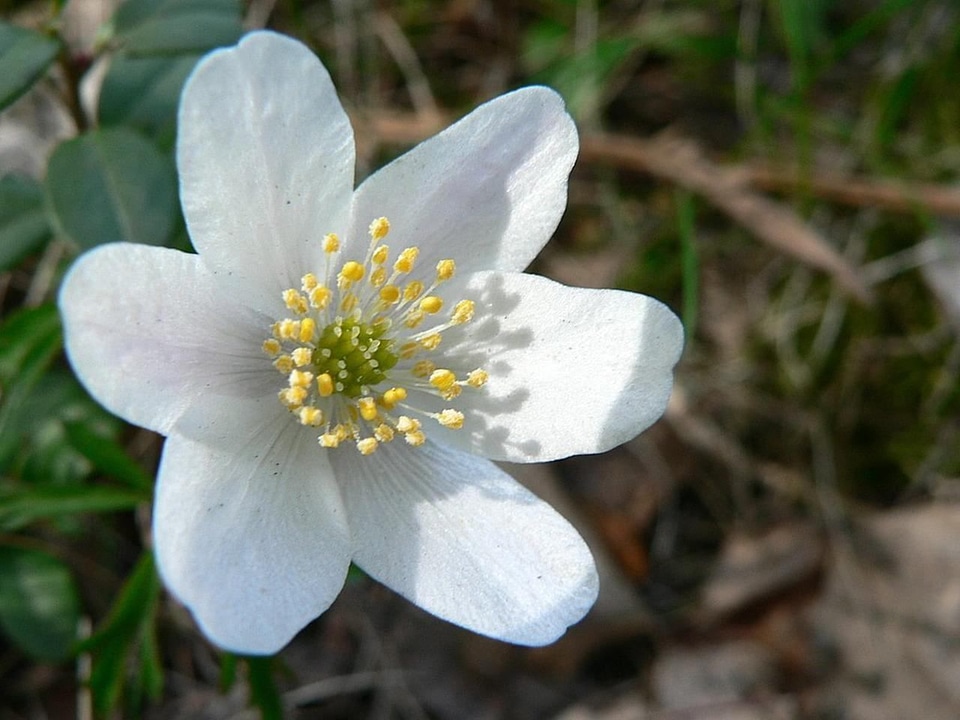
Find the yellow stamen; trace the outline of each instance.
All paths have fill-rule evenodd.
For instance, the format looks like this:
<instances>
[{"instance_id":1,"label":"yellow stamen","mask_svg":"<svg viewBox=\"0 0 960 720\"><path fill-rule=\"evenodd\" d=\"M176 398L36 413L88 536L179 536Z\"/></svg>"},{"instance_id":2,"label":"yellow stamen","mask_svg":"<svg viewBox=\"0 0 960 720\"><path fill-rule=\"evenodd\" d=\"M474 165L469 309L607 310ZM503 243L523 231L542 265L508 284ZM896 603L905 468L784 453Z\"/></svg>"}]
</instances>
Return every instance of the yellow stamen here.
<instances>
[{"instance_id":1,"label":"yellow stamen","mask_svg":"<svg viewBox=\"0 0 960 720\"><path fill-rule=\"evenodd\" d=\"M488 373L482 369L476 369L468 374L466 382L472 387L479 388L483 386L488 381Z\"/></svg>"},{"instance_id":2,"label":"yellow stamen","mask_svg":"<svg viewBox=\"0 0 960 720\"><path fill-rule=\"evenodd\" d=\"M299 341L306 343L313 342L316 334L316 321L312 318L305 318L300 322Z\"/></svg>"},{"instance_id":3,"label":"yellow stamen","mask_svg":"<svg viewBox=\"0 0 960 720\"><path fill-rule=\"evenodd\" d=\"M327 448L335 448L339 446L341 439L337 433L328 433L330 432L321 434L318 438L318 441L321 446Z\"/></svg>"},{"instance_id":4,"label":"yellow stamen","mask_svg":"<svg viewBox=\"0 0 960 720\"><path fill-rule=\"evenodd\" d=\"M436 273L437 282L442 282L450 279L455 274L455 262L451 259L445 259L440 261L439 261L436 267L437 275Z\"/></svg>"},{"instance_id":5,"label":"yellow stamen","mask_svg":"<svg viewBox=\"0 0 960 720\"><path fill-rule=\"evenodd\" d=\"M307 390L302 387L288 387L277 393L281 403L289 409L293 410L297 409L302 405L308 394Z\"/></svg>"},{"instance_id":6,"label":"yellow stamen","mask_svg":"<svg viewBox=\"0 0 960 720\"><path fill-rule=\"evenodd\" d=\"M461 429L463 425L464 419L463 413L453 409L446 409L433 416L441 426L453 429Z\"/></svg>"},{"instance_id":7,"label":"yellow stamen","mask_svg":"<svg viewBox=\"0 0 960 720\"><path fill-rule=\"evenodd\" d=\"M419 254L419 248L414 246L405 249L401 252L397 260L394 264L394 269L399 273L410 273Z\"/></svg>"},{"instance_id":8,"label":"yellow stamen","mask_svg":"<svg viewBox=\"0 0 960 720\"><path fill-rule=\"evenodd\" d=\"M456 305L452 314L452 322L458 325L468 322L474 317L475 305L472 300L461 300Z\"/></svg>"},{"instance_id":9,"label":"yellow stamen","mask_svg":"<svg viewBox=\"0 0 960 720\"><path fill-rule=\"evenodd\" d=\"M379 245L374 251L372 255L372 262L378 265L382 265L386 263L389 255L389 247L386 245Z\"/></svg>"},{"instance_id":10,"label":"yellow stamen","mask_svg":"<svg viewBox=\"0 0 960 720\"><path fill-rule=\"evenodd\" d=\"M355 261L347 261L343 266L338 276L343 281L355 282L359 281L364 277L365 269L363 265Z\"/></svg>"},{"instance_id":11,"label":"yellow stamen","mask_svg":"<svg viewBox=\"0 0 960 720\"><path fill-rule=\"evenodd\" d=\"M339 251L340 247L340 241L338 235L334 233L331 233L324 236L322 246L325 253L331 254Z\"/></svg>"},{"instance_id":12,"label":"yellow stamen","mask_svg":"<svg viewBox=\"0 0 960 720\"><path fill-rule=\"evenodd\" d=\"M288 380L290 387L308 388L313 380L313 373L308 371L292 370L289 375Z\"/></svg>"},{"instance_id":13,"label":"yellow stamen","mask_svg":"<svg viewBox=\"0 0 960 720\"><path fill-rule=\"evenodd\" d=\"M375 420L379 414L377 409L375 399L371 397L362 397L358 402L359 411L362 418L369 422Z\"/></svg>"},{"instance_id":14,"label":"yellow stamen","mask_svg":"<svg viewBox=\"0 0 960 720\"><path fill-rule=\"evenodd\" d=\"M303 314L307 312L308 307L306 298L299 292L292 288L284 291L282 295L286 307L297 314Z\"/></svg>"},{"instance_id":15,"label":"yellow stamen","mask_svg":"<svg viewBox=\"0 0 960 720\"><path fill-rule=\"evenodd\" d=\"M411 302L419 297L424 292L424 286L422 282L415 280L408 283L405 287L403 293L404 300L407 302Z\"/></svg>"},{"instance_id":16,"label":"yellow stamen","mask_svg":"<svg viewBox=\"0 0 960 720\"><path fill-rule=\"evenodd\" d=\"M383 239L390 232L390 223L386 217L381 217L374 220L369 227L369 231L372 238L376 241Z\"/></svg>"},{"instance_id":17,"label":"yellow stamen","mask_svg":"<svg viewBox=\"0 0 960 720\"><path fill-rule=\"evenodd\" d=\"M312 360L313 351L309 348L301 347L294 350L291 354L293 362L297 367L303 367L309 364Z\"/></svg>"},{"instance_id":18,"label":"yellow stamen","mask_svg":"<svg viewBox=\"0 0 960 720\"><path fill-rule=\"evenodd\" d=\"M443 305L443 302L441 298L437 296L427 296L420 300L419 305L420 310L426 313L433 314L439 312Z\"/></svg>"},{"instance_id":19,"label":"yellow stamen","mask_svg":"<svg viewBox=\"0 0 960 720\"><path fill-rule=\"evenodd\" d=\"M387 410L394 408L399 403L406 399L407 395L407 391L403 388L395 387L384 392L381 399L381 403Z\"/></svg>"},{"instance_id":20,"label":"yellow stamen","mask_svg":"<svg viewBox=\"0 0 960 720\"><path fill-rule=\"evenodd\" d=\"M456 384L457 380L456 376L452 371L445 369L436 369L430 376L429 383L441 391L447 391Z\"/></svg>"},{"instance_id":21,"label":"yellow stamen","mask_svg":"<svg viewBox=\"0 0 960 720\"><path fill-rule=\"evenodd\" d=\"M310 291L310 300L311 306L317 309L325 309L328 305L332 297L332 291L328 288L322 285L316 287Z\"/></svg>"},{"instance_id":22,"label":"yellow stamen","mask_svg":"<svg viewBox=\"0 0 960 720\"><path fill-rule=\"evenodd\" d=\"M275 359L274 364L273 362L274 367L282 373L287 374L294 368L294 360L288 355L281 355Z\"/></svg>"},{"instance_id":23,"label":"yellow stamen","mask_svg":"<svg viewBox=\"0 0 960 720\"><path fill-rule=\"evenodd\" d=\"M328 397L334 393L334 385L332 377L329 373L323 373L316 378L316 382L319 395L322 397Z\"/></svg>"},{"instance_id":24,"label":"yellow stamen","mask_svg":"<svg viewBox=\"0 0 960 720\"><path fill-rule=\"evenodd\" d=\"M424 432L417 430L405 434L405 440L410 446L418 447L424 444L426 438Z\"/></svg>"},{"instance_id":25,"label":"yellow stamen","mask_svg":"<svg viewBox=\"0 0 960 720\"><path fill-rule=\"evenodd\" d=\"M369 282L374 287L380 287L387 281L387 271L382 267L377 267L371 274Z\"/></svg>"},{"instance_id":26,"label":"yellow stamen","mask_svg":"<svg viewBox=\"0 0 960 720\"><path fill-rule=\"evenodd\" d=\"M409 328L413 329L420 325L425 316L423 312L419 310L411 310L406 316L403 323Z\"/></svg>"},{"instance_id":27,"label":"yellow stamen","mask_svg":"<svg viewBox=\"0 0 960 720\"><path fill-rule=\"evenodd\" d=\"M421 426L420 422L417 420L404 415L399 417L396 426L397 431L404 433L408 433L418 431Z\"/></svg>"},{"instance_id":28,"label":"yellow stamen","mask_svg":"<svg viewBox=\"0 0 960 720\"><path fill-rule=\"evenodd\" d=\"M442 339L439 332L433 332L422 338L419 342L422 347L428 350L435 350L439 345Z\"/></svg>"},{"instance_id":29,"label":"yellow stamen","mask_svg":"<svg viewBox=\"0 0 960 720\"><path fill-rule=\"evenodd\" d=\"M411 372L415 377L424 378L429 376L436 368L436 364L429 360L421 360L413 365Z\"/></svg>"},{"instance_id":30,"label":"yellow stamen","mask_svg":"<svg viewBox=\"0 0 960 720\"><path fill-rule=\"evenodd\" d=\"M378 448L378 441L373 437L368 437L357 441L356 445L359 452L363 455L370 455Z\"/></svg>"},{"instance_id":31,"label":"yellow stamen","mask_svg":"<svg viewBox=\"0 0 960 720\"><path fill-rule=\"evenodd\" d=\"M319 283L317 277L312 273L306 273L301 279L301 288L303 292L308 293L318 286Z\"/></svg>"},{"instance_id":32,"label":"yellow stamen","mask_svg":"<svg viewBox=\"0 0 960 720\"><path fill-rule=\"evenodd\" d=\"M379 442L384 443L392 441L394 437L394 430L387 424L382 423L376 427L374 431L374 436Z\"/></svg>"},{"instance_id":33,"label":"yellow stamen","mask_svg":"<svg viewBox=\"0 0 960 720\"><path fill-rule=\"evenodd\" d=\"M300 423L306 426L320 426L323 422L323 414L320 409L312 406L305 406L300 408L298 414Z\"/></svg>"},{"instance_id":34,"label":"yellow stamen","mask_svg":"<svg viewBox=\"0 0 960 720\"><path fill-rule=\"evenodd\" d=\"M281 351L281 344L275 339L271 338L264 341L262 345L262 348L265 353L272 357L277 356Z\"/></svg>"},{"instance_id":35,"label":"yellow stamen","mask_svg":"<svg viewBox=\"0 0 960 720\"><path fill-rule=\"evenodd\" d=\"M394 304L400 299L400 289L395 285L387 285L380 289L379 296L385 303Z\"/></svg>"}]
</instances>

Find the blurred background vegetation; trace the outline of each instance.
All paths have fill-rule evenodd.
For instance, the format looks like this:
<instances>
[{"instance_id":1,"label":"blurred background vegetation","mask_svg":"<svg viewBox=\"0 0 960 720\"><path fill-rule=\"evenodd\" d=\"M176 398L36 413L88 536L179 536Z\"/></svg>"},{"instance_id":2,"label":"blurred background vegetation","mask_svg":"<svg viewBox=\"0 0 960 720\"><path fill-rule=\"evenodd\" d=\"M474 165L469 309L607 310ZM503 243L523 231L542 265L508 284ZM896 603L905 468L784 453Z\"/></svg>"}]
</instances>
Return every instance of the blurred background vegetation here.
<instances>
[{"instance_id":1,"label":"blurred background vegetation","mask_svg":"<svg viewBox=\"0 0 960 720\"><path fill-rule=\"evenodd\" d=\"M960 264L960 92L960 6L951 0L379 0L152 0L0 1L0 576L0 718L172 717L425 718L948 718L960 715ZM562 93L581 130L582 154L571 179L570 204L557 235L531 269L570 284L631 289L663 299L684 319L688 341L667 417L640 438L607 454L512 470L582 528L601 564L603 591L595 612L554 647L530 652L484 640L435 621L358 575L332 609L274 659L235 658L212 649L158 584L149 551L150 497L162 439L112 418L85 394L65 362L54 301L62 274L81 250L121 239L190 248L178 207L172 155L178 89L201 54L266 25L313 46L331 72L358 131L360 178L493 95L535 82Z\"/></svg>"}]
</instances>

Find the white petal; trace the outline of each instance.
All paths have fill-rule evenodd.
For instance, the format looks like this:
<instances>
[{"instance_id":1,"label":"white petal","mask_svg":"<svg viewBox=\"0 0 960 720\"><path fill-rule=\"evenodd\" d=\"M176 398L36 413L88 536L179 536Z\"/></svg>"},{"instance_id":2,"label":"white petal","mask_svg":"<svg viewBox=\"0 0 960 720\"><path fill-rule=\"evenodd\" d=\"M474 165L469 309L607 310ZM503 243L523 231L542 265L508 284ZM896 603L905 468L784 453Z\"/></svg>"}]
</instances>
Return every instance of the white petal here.
<instances>
[{"instance_id":1,"label":"white petal","mask_svg":"<svg viewBox=\"0 0 960 720\"><path fill-rule=\"evenodd\" d=\"M343 507L325 452L317 446L315 435L295 424L274 397L260 401L230 401L235 421L210 427L211 419L191 416L184 419L165 444L158 480L153 525L154 540L160 574L171 591L190 608L208 638L223 648L240 653L269 654L281 649L300 629L326 609L341 590L349 564L349 537ZM179 430L204 436L202 444L179 434Z\"/></svg>"},{"instance_id":2,"label":"white petal","mask_svg":"<svg viewBox=\"0 0 960 720\"><path fill-rule=\"evenodd\" d=\"M259 346L269 333L269 323L231 298L222 296L217 283L197 256L163 248L120 243L104 245L80 257L65 277L58 299L64 325L66 351L76 373L92 395L107 408L130 422L166 434L191 402L208 395L255 395L276 391L276 375Z\"/></svg>"},{"instance_id":3,"label":"white petal","mask_svg":"<svg viewBox=\"0 0 960 720\"><path fill-rule=\"evenodd\" d=\"M448 346L444 360L465 371L482 366L489 374L489 381L479 392L468 387L454 403L468 418L461 431L432 427L429 436L496 460L519 462L545 461L578 454L603 452L634 437L662 416L672 389L672 372L683 347L683 332L679 320L667 307L652 298L624 291L571 288L538 276L507 273L478 273L467 281L466 295L475 298L477 312L474 320L462 327L462 335L446 332L443 343Z\"/></svg>"},{"instance_id":4,"label":"white petal","mask_svg":"<svg viewBox=\"0 0 960 720\"><path fill-rule=\"evenodd\" d=\"M520 271L528 265L554 232L566 206L568 177L579 150L576 129L559 95L545 87L531 87L507 94L485 104L448 129L411 150L366 180L355 194L351 225L353 234L363 232L372 219L385 215L391 222L390 247L419 246L421 250L419 265L432 273L437 260L452 256L461 272L496 269Z\"/></svg>"},{"instance_id":5,"label":"white petal","mask_svg":"<svg viewBox=\"0 0 960 720\"><path fill-rule=\"evenodd\" d=\"M589 610L597 595L597 578L592 556L578 534L560 515L487 460L428 444L414 449L397 439L364 458L352 450L335 452L331 458L350 518L355 562L366 572L432 614L482 634L515 643L534 646L552 643Z\"/></svg>"},{"instance_id":6,"label":"white petal","mask_svg":"<svg viewBox=\"0 0 960 720\"><path fill-rule=\"evenodd\" d=\"M185 85L180 106L177 154L183 207L192 241L206 263L258 306L267 310L278 306L282 290L299 286L299 277L321 267L320 239L327 232L344 233L354 181L354 147L352 131L326 69L303 44L266 31L247 35L237 47L210 53L199 64Z\"/></svg>"}]
</instances>

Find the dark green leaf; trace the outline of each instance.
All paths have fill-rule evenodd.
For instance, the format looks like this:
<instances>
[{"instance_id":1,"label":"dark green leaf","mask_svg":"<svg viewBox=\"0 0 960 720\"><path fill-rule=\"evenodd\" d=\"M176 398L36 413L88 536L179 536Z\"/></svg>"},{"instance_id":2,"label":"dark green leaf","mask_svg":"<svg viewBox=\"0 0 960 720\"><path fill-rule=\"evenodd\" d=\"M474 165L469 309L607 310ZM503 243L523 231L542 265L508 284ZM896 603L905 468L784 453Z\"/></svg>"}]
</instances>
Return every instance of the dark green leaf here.
<instances>
[{"instance_id":1,"label":"dark green leaf","mask_svg":"<svg viewBox=\"0 0 960 720\"><path fill-rule=\"evenodd\" d=\"M46 182L47 193L60 230L84 249L107 242L124 241L158 245L167 243L171 237L177 215L176 182L171 162L151 143L128 128L110 128L89 133L61 144L50 158Z\"/></svg>"},{"instance_id":2,"label":"dark green leaf","mask_svg":"<svg viewBox=\"0 0 960 720\"><path fill-rule=\"evenodd\" d=\"M160 588L151 552L144 552L125 584L102 627L81 645L81 649L94 653L94 660L90 681L95 707L99 716L107 717L117 705L124 687L129 687L128 669L131 656L135 654L141 661L134 672L143 679L143 686L148 695L162 685L162 669L155 655L156 644L154 623Z\"/></svg>"},{"instance_id":3,"label":"dark green leaf","mask_svg":"<svg viewBox=\"0 0 960 720\"><path fill-rule=\"evenodd\" d=\"M60 49L59 42L36 32L5 23L0 22L0 109L5 108L29 89L43 74L56 57Z\"/></svg>"},{"instance_id":4,"label":"dark green leaf","mask_svg":"<svg viewBox=\"0 0 960 720\"><path fill-rule=\"evenodd\" d=\"M38 659L50 661L61 660L70 654L74 642L79 612L78 596L69 570L58 560L42 552L15 547L0 546L0 628L25 652Z\"/></svg>"},{"instance_id":5,"label":"dark green leaf","mask_svg":"<svg viewBox=\"0 0 960 720\"><path fill-rule=\"evenodd\" d=\"M58 346L60 339L60 320L55 305L42 305L34 308L23 309L7 317L0 326L0 390L5 391L11 382L21 377L28 367L37 364L38 354L42 360L52 344Z\"/></svg>"},{"instance_id":6,"label":"dark green leaf","mask_svg":"<svg viewBox=\"0 0 960 720\"><path fill-rule=\"evenodd\" d=\"M245 658L248 666L248 677L250 688L252 704L260 710L261 720L282 720L284 715L282 701L273 676L274 657L270 656L249 656Z\"/></svg>"},{"instance_id":7,"label":"dark green leaf","mask_svg":"<svg viewBox=\"0 0 960 720\"><path fill-rule=\"evenodd\" d=\"M64 487L45 485L20 485L0 489L0 530L13 531L37 521L79 514L128 510L149 499L148 493L102 486L91 486L77 485Z\"/></svg>"},{"instance_id":8,"label":"dark green leaf","mask_svg":"<svg viewBox=\"0 0 960 720\"><path fill-rule=\"evenodd\" d=\"M200 53L216 47L234 44L242 33L240 6L236 0L127 0L117 11L113 19L115 38L126 52L135 55Z\"/></svg>"},{"instance_id":9,"label":"dark green leaf","mask_svg":"<svg viewBox=\"0 0 960 720\"><path fill-rule=\"evenodd\" d=\"M0 271L10 269L19 263L25 256L39 248L49 237L51 233L46 213L42 186L32 179L21 176L10 175L0 179Z\"/></svg>"},{"instance_id":10,"label":"dark green leaf","mask_svg":"<svg viewBox=\"0 0 960 720\"><path fill-rule=\"evenodd\" d=\"M65 423L66 434L70 444L92 463L97 470L135 489L150 492L153 484L151 476L125 452L121 445L111 438L93 431L87 422L79 421Z\"/></svg>"},{"instance_id":11,"label":"dark green leaf","mask_svg":"<svg viewBox=\"0 0 960 720\"><path fill-rule=\"evenodd\" d=\"M119 53L112 61L100 93L98 118L103 126L126 124L142 129L152 135L173 138L178 104L182 85L198 59L199 55L188 55L172 57L129 57Z\"/></svg>"}]
</instances>

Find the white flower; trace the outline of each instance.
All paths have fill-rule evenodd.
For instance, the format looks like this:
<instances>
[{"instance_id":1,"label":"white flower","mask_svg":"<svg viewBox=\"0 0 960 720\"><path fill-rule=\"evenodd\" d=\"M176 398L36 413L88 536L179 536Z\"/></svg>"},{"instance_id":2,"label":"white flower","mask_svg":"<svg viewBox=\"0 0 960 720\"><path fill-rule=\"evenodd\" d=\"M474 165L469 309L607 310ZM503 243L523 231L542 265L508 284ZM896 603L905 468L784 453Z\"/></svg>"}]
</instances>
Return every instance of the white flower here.
<instances>
[{"instance_id":1,"label":"white flower","mask_svg":"<svg viewBox=\"0 0 960 720\"><path fill-rule=\"evenodd\" d=\"M185 87L180 108L177 155L183 209L197 254L129 244L104 245L77 260L59 296L68 355L80 379L101 403L126 420L167 435L157 483L153 531L159 570L168 588L191 609L203 630L218 646L246 653L273 653L330 605L341 589L350 562L428 611L479 633L529 646L550 643L588 611L598 590L591 554L572 526L490 461L532 462L603 451L634 436L661 416L683 337L677 318L656 300L620 291L576 289L521 272L554 231L565 206L567 179L578 150L576 131L557 94L545 88L528 88L497 98L354 187L353 133L325 69L301 43L263 31L201 60Z\"/></svg>"}]
</instances>

